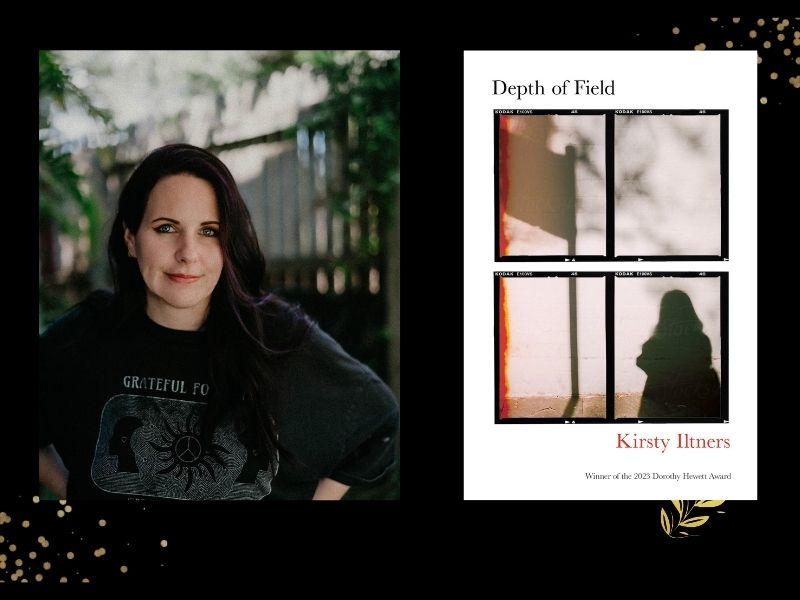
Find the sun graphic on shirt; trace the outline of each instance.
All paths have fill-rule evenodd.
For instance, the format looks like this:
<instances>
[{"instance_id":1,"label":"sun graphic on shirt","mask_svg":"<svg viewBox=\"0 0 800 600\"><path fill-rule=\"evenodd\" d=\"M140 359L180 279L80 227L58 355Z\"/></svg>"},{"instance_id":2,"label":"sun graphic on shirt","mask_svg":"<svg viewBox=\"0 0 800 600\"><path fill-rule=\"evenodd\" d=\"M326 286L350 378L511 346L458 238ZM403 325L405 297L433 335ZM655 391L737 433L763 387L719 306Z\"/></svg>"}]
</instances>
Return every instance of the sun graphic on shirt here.
<instances>
[{"instance_id":1,"label":"sun graphic on shirt","mask_svg":"<svg viewBox=\"0 0 800 600\"><path fill-rule=\"evenodd\" d=\"M203 470L215 481L214 472L209 460L217 462L220 466L225 467L225 463L219 458L219 453L231 454L228 450L217 444L205 444L198 429L198 419L192 424L192 413L187 415L183 428L179 426L171 427L169 423L165 422L165 427L170 436L162 432L162 440L163 446L152 442L147 442L159 452L159 459L170 464L156 474L166 474L174 471L174 477L181 478L185 470L188 478L183 492L187 492L196 477L205 477Z\"/></svg>"}]
</instances>

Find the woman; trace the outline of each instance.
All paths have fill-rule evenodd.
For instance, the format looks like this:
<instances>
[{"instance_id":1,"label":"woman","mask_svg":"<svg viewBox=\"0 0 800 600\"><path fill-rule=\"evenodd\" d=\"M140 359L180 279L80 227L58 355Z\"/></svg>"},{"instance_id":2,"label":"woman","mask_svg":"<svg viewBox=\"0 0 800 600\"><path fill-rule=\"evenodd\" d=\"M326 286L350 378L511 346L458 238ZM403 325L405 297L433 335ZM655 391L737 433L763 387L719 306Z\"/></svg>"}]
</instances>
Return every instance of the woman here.
<instances>
[{"instance_id":1,"label":"woman","mask_svg":"<svg viewBox=\"0 0 800 600\"><path fill-rule=\"evenodd\" d=\"M261 291L266 268L247 209L230 172L221 161L207 151L185 144L174 144L154 151L138 166L123 189L108 248L116 293L96 292L48 329L40 339L40 481L59 497L117 499L132 497L186 499L340 499L351 485L378 480L392 467L399 406L389 390L372 371L351 357L295 307Z\"/></svg>"},{"instance_id":2,"label":"woman","mask_svg":"<svg viewBox=\"0 0 800 600\"><path fill-rule=\"evenodd\" d=\"M703 326L687 294L679 290L673 290L664 294L661 301L659 319L653 336L645 342L636 363L648 376L642 396L639 417L666 418L720 417L720 384L718 375L712 366L712 350L710 340L703 332Z\"/></svg>"}]
</instances>

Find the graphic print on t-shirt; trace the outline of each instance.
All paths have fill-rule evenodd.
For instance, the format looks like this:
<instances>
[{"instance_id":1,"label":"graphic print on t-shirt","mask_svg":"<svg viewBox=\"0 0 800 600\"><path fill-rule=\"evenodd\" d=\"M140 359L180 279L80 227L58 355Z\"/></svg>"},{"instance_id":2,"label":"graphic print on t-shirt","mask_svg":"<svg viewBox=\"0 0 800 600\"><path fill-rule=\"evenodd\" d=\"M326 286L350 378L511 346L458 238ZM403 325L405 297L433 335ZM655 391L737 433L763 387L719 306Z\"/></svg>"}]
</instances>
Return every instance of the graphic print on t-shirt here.
<instances>
[{"instance_id":1,"label":"graphic print on t-shirt","mask_svg":"<svg viewBox=\"0 0 800 600\"><path fill-rule=\"evenodd\" d=\"M136 395L122 394L111 397L103 408L91 474L92 480L101 489L109 493L192 500L210 500L233 499L259 500L270 493L273 474L267 461L260 458L257 452L243 445L230 423L224 423L217 427L210 442L203 441L200 424L206 403Z\"/></svg>"}]
</instances>

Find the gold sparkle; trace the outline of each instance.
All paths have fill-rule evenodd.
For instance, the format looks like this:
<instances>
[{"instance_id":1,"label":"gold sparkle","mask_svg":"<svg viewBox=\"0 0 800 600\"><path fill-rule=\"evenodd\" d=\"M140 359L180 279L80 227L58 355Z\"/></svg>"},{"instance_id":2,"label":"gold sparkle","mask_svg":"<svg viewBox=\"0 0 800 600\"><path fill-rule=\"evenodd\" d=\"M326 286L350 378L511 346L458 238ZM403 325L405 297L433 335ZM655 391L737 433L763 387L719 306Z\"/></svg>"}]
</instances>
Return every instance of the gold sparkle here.
<instances>
[{"instance_id":1,"label":"gold sparkle","mask_svg":"<svg viewBox=\"0 0 800 600\"><path fill-rule=\"evenodd\" d=\"M677 27L673 27L672 32L672 33L676 35L680 33L680 29Z\"/></svg>"},{"instance_id":2,"label":"gold sparkle","mask_svg":"<svg viewBox=\"0 0 800 600\"><path fill-rule=\"evenodd\" d=\"M732 22L735 23L739 23L740 19L741 18L732 18Z\"/></svg>"},{"instance_id":3,"label":"gold sparkle","mask_svg":"<svg viewBox=\"0 0 800 600\"><path fill-rule=\"evenodd\" d=\"M701 44L697 44L694 48L696 50L701 50L701 51L706 49L706 45L703 43L699 43Z\"/></svg>"},{"instance_id":4,"label":"gold sparkle","mask_svg":"<svg viewBox=\"0 0 800 600\"><path fill-rule=\"evenodd\" d=\"M38 582L42 581L43 579L43 578L42 574L36 574L35 576L35 580Z\"/></svg>"},{"instance_id":5,"label":"gold sparkle","mask_svg":"<svg viewBox=\"0 0 800 600\"><path fill-rule=\"evenodd\" d=\"M23 560L21 559L16 559L14 563L17 567L18 567L22 566L23 562Z\"/></svg>"},{"instance_id":6,"label":"gold sparkle","mask_svg":"<svg viewBox=\"0 0 800 600\"><path fill-rule=\"evenodd\" d=\"M789 48L785 48L783 52L785 56L789 56L791 54L791 50Z\"/></svg>"},{"instance_id":7,"label":"gold sparkle","mask_svg":"<svg viewBox=\"0 0 800 600\"><path fill-rule=\"evenodd\" d=\"M124 565L123 564L120 568L120 571L123 573L127 573L128 571L128 567Z\"/></svg>"},{"instance_id":8,"label":"gold sparkle","mask_svg":"<svg viewBox=\"0 0 800 600\"><path fill-rule=\"evenodd\" d=\"M31 559L35 559L37 555L38 554L34 551L30 551L32 552L29 552L29 558Z\"/></svg>"},{"instance_id":9,"label":"gold sparkle","mask_svg":"<svg viewBox=\"0 0 800 600\"><path fill-rule=\"evenodd\" d=\"M67 578L63 576L62 576L59 581L61 583L67 583Z\"/></svg>"},{"instance_id":10,"label":"gold sparkle","mask_svg":"<svg viewBox=\"0 0 800 600\"><path fill-rule=\"evenodd\" d=\"M59 499L58 501L62 506L67 504L67 500L65 499Z\"/></svg>"},{"instance_id":11,"label":"gold sparkle","mask_svg":"<svg viewBox=\"0 0 800 600\"><path fill-rule=\"evenodd\" d=\"M49 570L51 568L51 564L49 561L43 563L43 567L45 570Z\"/></svg>"},{"instance_id":12,"label":"gold sparkle","mask_svg":"<svg viewBox=\"0 0 800 600\"><path fill-rule=\"evenodd\" d=\"M106 552L105 548L101 548L103 547L99 548L94 551L94 555L95 557L99 557L104 555L107 553Z\"/></svg>"},{"instance_id":13,"label":"gold sparkle","mask_svg":"<svg viewBox=\"0 0 800 600\"><path fill-rule=\"evenodd\" d=\"M767 98L765 97L761 97L760 99L760 103L762 104L766 104L767 102Z\"/></svg>"},{"instance_id":14,"label":"gold sparkle","mask_svg":"<svg viewBox=\"0 0 800 600\"><path fill-rule=\"evenodd\" d=\"M779 33L777 37L778 41L783 41L785 39L785 35L783 33Z\"/></svg>"},{"instance_id":15,"label":"gold sparkle","mask_svg":"<svg viewBox=\"0 0 800 600\"><path fill-rule=\"evenodd\" d=\"M102 527L106 526L106 522L107 523L105 519L100 519L98 523L100 527Z\"/></svg>"},{"instance_id":16,"label":"gold sparkle","mask_svg":"<svg viewBox=\"0 0 800 600\"><path fill-rule=\"evenodd\" d=\"M749 33L749 37L751 38L755 38L757 36L757 32L755 30L751 30Z\"/></svg>"},{"instance_id":17,"label":"gold sparkle","mask_svg":"<svg viewBox=\"0 0 800 600\"><path fill-rule=\"evenodd\" d=\"M73 559L75 555L74 554L73 552L69 551L66 555L67 559Z\"/></svg>"},{"instance_id":18,"label":"gold sparkle","mask_svg":"<svg viewBox=\"0 0 800 600\"><path fill-rule=\"evenodd\" d=\"M22 527L24 528L28 528L30 526L30 522L28 520L24 520L22 523Z\"/></svg>"},{"instance_id":19,"label":"gold sparkle","mask_svg":"<svg viewBox=\"0 0 800 600\"><path fill-rule=\"evenodd\" d=\"M66 505L64 509L66 513L68 513L72 511L72 507L70 505Z\"/></svg>"},{"instance_id":20,"label":"gold sparkle","mask_svg":"<svg viewBox=\"0 0 800 600\"><path fill-rule=\"evenodd\" d=\"M732 48L733 46L733 42L731 41L727 41L726 43L726 47L728 48Z\"/></svg>"},{"instance_id":21,"label":"gold sparkle","mask_svg":"<svg viewBox=\"0 0 800 600\"><path fill-rule=\"evenodd\" d=\"M162 539L160 543L161 547L167 547L168 543L166 539Z\"/></svg>"},{"instance_id":22,"label":"gold sparkle","mask_svg":"<svg viewBox=\"0 0 800 600\"><path fill-rule=\"evenodd\" d=\"M757 23L759 26L763 26L765 24L765 20L763 19L758 19Z\"/></svg>"},{"instance_id":23,"label":"gold sparkle","mask_svg":"<svg viewBox=\"0 0 800 600\"><path fill-rule=\"evenodd\" d=\"M39 496L33 496L32 500L34 504L35 503L39 503L40 501L40 500Z\"/></svg>"},{"instance_id":24,"label":"gold sparkle","mask_svg":"<svg viewBox=\"0 0 800 600\"><path fill-rule=\"evenodd\" d=\"M14 544L10 544L9 547L9 551L13 552L16 551L16 545Z\"/></svg>"},{"instance_id":25,"label":"gold sparkle","mask_svg":"<svg viewBox=\"0 0 800 600\"><path fill-rule=\"evenodd\" d=\"M763 44L764 48L770 48L771 46L771 42L769 41L765 41Z\"/></svg>"},{"instance_id":26,"label":"gold sparkle","mask_svg":"<svg viewBox=\"0 0 800 600\"><path fill-rule=\"evenodd\" d=\"M57 512L57 516L60 518L64 517L65 514L63 510L58 510Z\"/></svg>"}]
</instances>

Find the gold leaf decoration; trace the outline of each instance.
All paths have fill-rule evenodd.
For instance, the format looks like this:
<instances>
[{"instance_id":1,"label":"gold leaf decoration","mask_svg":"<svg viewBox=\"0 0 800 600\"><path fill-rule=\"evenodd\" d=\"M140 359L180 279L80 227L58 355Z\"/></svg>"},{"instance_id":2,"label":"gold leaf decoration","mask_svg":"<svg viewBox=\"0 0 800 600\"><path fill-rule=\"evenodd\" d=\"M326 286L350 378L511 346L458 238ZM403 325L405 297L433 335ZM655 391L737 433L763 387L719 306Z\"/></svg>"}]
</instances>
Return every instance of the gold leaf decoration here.
<instances>
[{"instance_id":1,"label":"gold leaf decoration","mask_svg":"<svg viewBox=\"0 0 800 600\"><path fill-rule=\"evenodd\" d=\"M671 500L671 505L677 512L677 519L673 520L670 516L669 507L661 509L660 518L662 528L668 537L675 539L683 539L697 536L678 529L696 528L701 526L708 522L710 515L690 516L695 509L704 508L714 508L723 504L725 500L699 500L695 501ZM724 514L724 511L715 511L720 514Z\"/></svg>"},{"instance_id":2,"label":"gold leaf decoration","mask_svg":"<svg viewBox=\"0 0 800 600\"><path fill-rule=\"evenodd\" d=\"M701 500L697 502L696 506L703 508L710 508L720 506L725 500Z\"/></svg>"},{"instance_id":3,"label":"gold leaf decoration","mask_svg":"<svg viewBox=\"0 0 800 600\"><path fill-rule=\"evenodd\" d=\"M671 529L671 525L666 511L663 507L661 510L661 525L666 534L670 536Z\"/></svg>"},{"instance_id":4,"label":"gold leaf decoration","mask_svg":"<svg viewBox=\"0 0 800 600\"><path fill-rule=\"evenodd\" d=\"M688 527L697 527L701 526L707 522L709 518L708 516L702 516L698 517L694 517L690 519L687 519L679 523L679 526Z\"/></svg>"}]
</instances>

